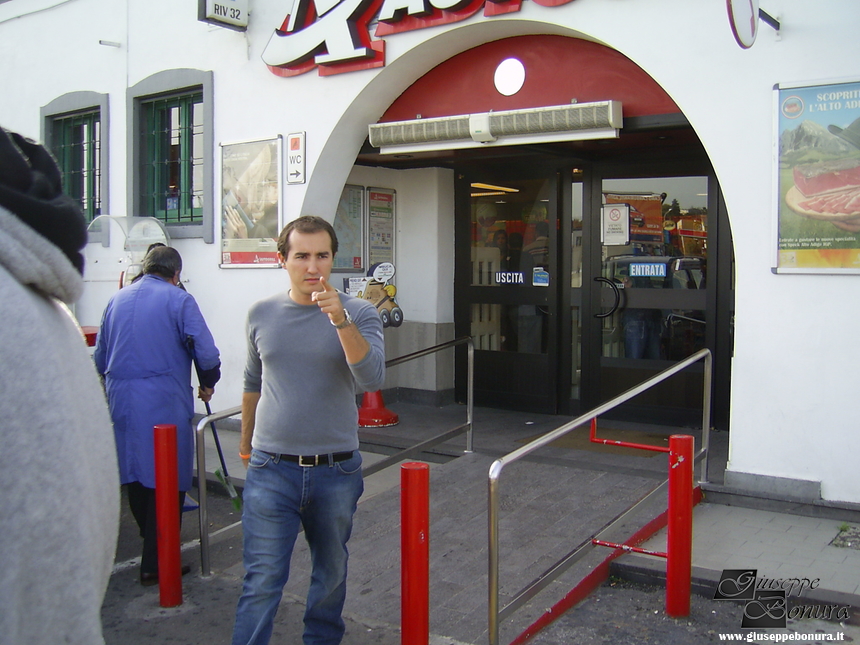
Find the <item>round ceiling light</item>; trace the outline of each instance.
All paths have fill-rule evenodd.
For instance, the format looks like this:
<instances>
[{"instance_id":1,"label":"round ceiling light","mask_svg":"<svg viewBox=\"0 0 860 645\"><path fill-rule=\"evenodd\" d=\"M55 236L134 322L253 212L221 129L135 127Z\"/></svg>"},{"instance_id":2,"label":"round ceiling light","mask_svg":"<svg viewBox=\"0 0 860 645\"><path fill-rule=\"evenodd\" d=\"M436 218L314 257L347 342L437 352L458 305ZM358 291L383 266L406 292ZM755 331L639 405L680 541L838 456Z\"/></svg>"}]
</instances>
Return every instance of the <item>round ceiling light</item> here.
<instances>
[{"instance_id":1,"label":"round ceiling light","mask_svg":"<svg viewBox=\"0 0 860 645\"><path fill-rule=\"evenodd\" d=\"M499 93L505 96L510 96L517 93L523 86L525 79L525 69L523 63L519 60L515 58L508 58L501 62L496 69L494 76L494 83L496 88Z\"/></svg>"}]
</instances>

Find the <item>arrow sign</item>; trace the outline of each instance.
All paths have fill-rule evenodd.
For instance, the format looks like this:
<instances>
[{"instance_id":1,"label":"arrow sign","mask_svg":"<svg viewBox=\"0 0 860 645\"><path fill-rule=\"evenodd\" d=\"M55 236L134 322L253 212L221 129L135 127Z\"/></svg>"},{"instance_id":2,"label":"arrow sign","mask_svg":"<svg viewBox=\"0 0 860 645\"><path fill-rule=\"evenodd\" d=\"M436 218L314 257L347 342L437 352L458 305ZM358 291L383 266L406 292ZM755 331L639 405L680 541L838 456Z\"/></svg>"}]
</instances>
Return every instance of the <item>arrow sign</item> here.
<instances>
[{"instance_id":1,"label":"arrow sign","mask_svg":"<svg viewBox=\"0 0 860 645\"><path fill-rule=\"evenodd\" d=\"M287 137L287 180L288 184L300 184L305 183L305 132L289 134Z\"/></svg>"}]
</instances>

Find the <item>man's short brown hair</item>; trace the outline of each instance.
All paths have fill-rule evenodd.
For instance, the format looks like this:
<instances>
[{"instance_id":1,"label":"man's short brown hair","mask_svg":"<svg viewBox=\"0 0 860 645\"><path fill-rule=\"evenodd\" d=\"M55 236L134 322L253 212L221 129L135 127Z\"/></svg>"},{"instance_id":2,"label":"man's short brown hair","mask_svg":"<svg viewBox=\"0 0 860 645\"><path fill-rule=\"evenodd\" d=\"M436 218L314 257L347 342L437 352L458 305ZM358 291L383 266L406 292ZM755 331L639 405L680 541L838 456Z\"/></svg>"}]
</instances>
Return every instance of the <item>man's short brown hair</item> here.
<instances>
[{"instance_id":1,"label":"man's short brown hair","mask_svg":"<svg viewBox=\"0 0 860 645\"><path fill-rule=\"evenodd\" d=\"M338 249L338 242L336 234L331 224L323 218L316 216L306 215L298 218L287 224L281 232L278 238L277 245L278 250L284 258L288 257L290 247L289 240L290 235L294 230L304 234L309 234L324 231L329 234L331 241L331 249L333 258L336 254Z\"/></svg>"}]
</instances>

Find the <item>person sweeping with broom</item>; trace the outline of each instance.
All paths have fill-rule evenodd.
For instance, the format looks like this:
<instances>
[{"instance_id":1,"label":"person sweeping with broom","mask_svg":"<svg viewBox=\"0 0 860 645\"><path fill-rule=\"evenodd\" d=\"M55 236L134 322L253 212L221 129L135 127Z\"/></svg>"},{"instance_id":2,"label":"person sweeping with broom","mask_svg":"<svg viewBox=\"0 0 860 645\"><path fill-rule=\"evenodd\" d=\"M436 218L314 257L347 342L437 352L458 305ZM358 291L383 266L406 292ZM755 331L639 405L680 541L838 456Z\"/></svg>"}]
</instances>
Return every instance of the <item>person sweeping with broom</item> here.
<instances>
[{"instance_id":1,"label":"person sweeping with broom","mask_svg":"<svg viewBox=\"0 0 860 645\"><path fill-rule=\"evenodd\" d=\"M198 397L208 403L220 378L220 355L194 297L178 287L182 263L180 253L171 247L156 247L143 260L143 278L114 294L105 310L97 338L94 359L98 372L104 376L117 447L121 483L126 485L130 507L144 539L139 580L145 586L157 584L158 574L153 427L157 424L176 424L179 467L180 510L186 492L191 488L194 450L192 422L194 411L191 377L192 358L196 359L200 382Z\"/></svg>"}]
</instances>

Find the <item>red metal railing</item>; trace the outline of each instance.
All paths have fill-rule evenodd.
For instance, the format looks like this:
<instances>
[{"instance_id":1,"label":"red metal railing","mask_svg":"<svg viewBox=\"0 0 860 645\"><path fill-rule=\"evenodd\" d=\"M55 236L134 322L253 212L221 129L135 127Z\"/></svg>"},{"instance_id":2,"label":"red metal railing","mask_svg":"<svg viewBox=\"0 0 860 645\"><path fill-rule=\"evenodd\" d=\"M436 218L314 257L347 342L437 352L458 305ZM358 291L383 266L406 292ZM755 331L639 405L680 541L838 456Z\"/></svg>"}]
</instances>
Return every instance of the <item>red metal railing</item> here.
<instances>
[{"instance_id":1,"label":"red metal railing","mask_svg":"<svg viewBox=\"0 0 860 645\"><path fill-rule=\"evenodd\" d=\"M669 543L686 540L683 529L679 532L678 528L688 526L687 533L691 535L692 504L686 498L695 496L692 481L692 468L695 459L702 458L702 482L708 481L708 456L711 402L712 358L710 350L702 349L590 411L498 459L490 466L488 481L488 635L489 645L498 645L500 624L586 554L594 545L591 540L614 526L636 507L641 501L614 519L597 534L593 535L521 590L503 607L500 602L499 559L500 480L504 468L626 402L699 361L703 361L702 444L698 455L692 455L692 436L689 451L682 442L674 456L670 445L669 476L688 485L674 485L676 498L670 495L669 508L664 515L676 526L670 532ZM690 546L687 554L682 548L670 546L667 553L667 575L676 579L686 578L689 584L689 574L684 574L684 568L691 569ZM667 613L686 616L683 604L678 606L667 600ZM615 550L620 554L635 547L619 545ZM689 586L686 591L687 613L689 612ZM683 587L676 587L678 596L684 596ZM618 441L599 441L618 446ZM659 486L647 496L657 493ZM600 570L608 571L608 565Z\"/></svg>"},{"instance_id":2,"label":"red metal railing","mask_svg":"<svg viewBox=\"0 0 860 645\"><path fill-rule=\"evenodd\" d=\"M592 539L592 544L667 559L666 590L666 614L674 618L689 616L692 563L692 523L694 438L689 435L670 435L668 447L596 438L597 418L591 420L590 441L594 443L669 453L667 552L652 551L629 545Z\"/></svg>"}]
</instances>

